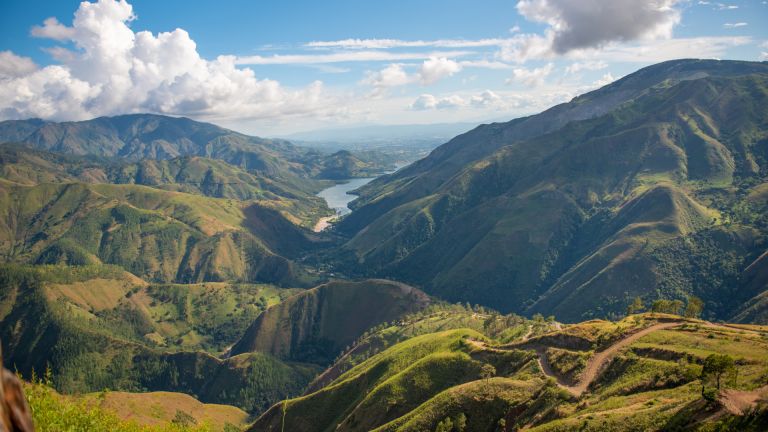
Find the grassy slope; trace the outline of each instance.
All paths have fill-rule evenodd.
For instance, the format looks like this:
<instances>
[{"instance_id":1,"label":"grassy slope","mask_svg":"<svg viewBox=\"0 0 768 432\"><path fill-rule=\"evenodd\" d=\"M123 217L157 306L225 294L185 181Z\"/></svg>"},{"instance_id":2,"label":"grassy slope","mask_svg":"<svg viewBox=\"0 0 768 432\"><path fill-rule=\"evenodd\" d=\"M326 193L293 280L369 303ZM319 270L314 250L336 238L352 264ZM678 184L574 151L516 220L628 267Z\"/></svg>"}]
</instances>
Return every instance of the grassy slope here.
<instances>
[{"instance_id":1,"label":"grassy slope","mask_svg":"<svg viewBox=\"0 0 768 432\"><path fill-rule=\"evenodd\" d=\"M96 391L107 388L128 391L166 390L192 394L202 401L235 405L254 413L261 412L277 400L300 392L319 370L319 366L285 362L263 353L250 353L222 360L205 351L221 352L234 342L245 328L269 305L280 301L293 292L270 286L245 284L149 285L115 266L87 266L77 267L43 266L28 267L4 266L0 288L0 330L7 363L29 377L33 370L42 371L49 365L53 368L53 381L58 389L68 393Z\"/></svg>"},{"instance_id":2,"label":"grassy slope","mask_svg":"<svg viewBox=\"0 0 768 432\"><path fill-rule=\"evenodd\" d=\"M191 282L233 280L274 282L282 284L305 285L310 281L301 268L280 254L312 247L312 242L301 229L268 210L252 204L226 199L212 198L133 185L43 184L35 186L21 186L5 182L0 185L0 206L6 216L0 225L0 248L7 261L24 262L84 264L101 262L120 265L139 276L157 282Z\"/></svg>"},{"instance_id":3,"label":"grassy slope","mask_svg":"<svg viewBox=\"0 0 768 432\"><path fill-rule=\"evenodd\" d=\"M308 226L329 211L323 200L315 196L313 192L271 178L258 172L250 172L220 160L201 157L183 157L166 160L148 160L132 163L114 159L97 158L90 156L73 156L32 149L18 145L7 144L0 146L0 178L16 183L29 186L45 183L69 183L76 182L93 183L138 184L166 190L183 192L219 198L226 198L256 202L260 205L278 210L285 216L296 223Z\"/></svg>"},{"instance_id":4,"label":"grassy slope","mask_svg":"<svg viewBox=\"0 0 768 432\"><path fill-rule=\"evenodd\" d=\"M537 431L593 430L608 431L643 430L686 426L695 430L713 430L718 421L735 421L718 404L702 407L698 377L703 359L711 353L727 353L737 359L739 379L728 387L749 390L764 386L768 367L768 328L753 326L749 328L710 327L697 320L680 321L681 327L649 333L619 352L599 373L585 395L578 399L557 387L538 367L532 349L544 346L556 370L571 371L578 358L590 358L595 348L602 350L640 329L662 320L678 319L671 315L635 315L619 322L595 321L571 325L498 348L465 342L466 338L492 340L487 334L502 335L504 331L480 333L469 330L452 330L409 338L365 359L327 384L302 397L277 404L259 418L250 430L338 431L413 431L434 430L440 421L465 416L468 431L511 430L521 427ZM481 378L478 373L484 362L493 365L497 372L495 378ZM461 322L462 312L453 311ZM694 417L687 414L691 410L698 412ZM499 428L501 418L507 426ZM429 316L416 321L430 321Z\"/></svg>"}]
</instances>

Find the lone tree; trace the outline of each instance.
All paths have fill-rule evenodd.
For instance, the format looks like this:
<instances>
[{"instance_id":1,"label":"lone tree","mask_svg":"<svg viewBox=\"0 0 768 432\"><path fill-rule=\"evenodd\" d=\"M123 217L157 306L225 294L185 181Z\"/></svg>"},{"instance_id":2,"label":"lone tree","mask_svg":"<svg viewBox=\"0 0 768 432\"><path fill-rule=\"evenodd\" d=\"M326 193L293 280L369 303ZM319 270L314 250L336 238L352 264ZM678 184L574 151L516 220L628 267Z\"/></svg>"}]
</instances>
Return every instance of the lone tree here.
<instances>
[{"instance_id":1,"label":"lone tree","mask_svg":"<svg viewBox=\"0 0 768 432\"><path fill-rule=\"evenodd\" d=\"M627 313L628 315L635 314L641 312L642 312L645 307L641 298L639 297L635 297L632 303L628 305L627 309Z\"/></svg>"},{"instance_id":2,"label":"lone tree","mask_svg":"<svg viewBox=\"0 0 768 432\"><path fill-rule=\"evenodd\" d=\"M714 400L715 392L721 390L721 380L724 375L736 372L735 362L733 358L726 354L710 354L704 361L700 378L702 383L702 397L709 400ZM716 384L716 391L706 391L706 382L714 377Z\"/></svg>"},{"instance_id":3,"label":"lone tree","mask_svg":"<svg viewBox=\"0 0 768 432\"><path fill-rule=\"evenodd\" d=\"M704 302L700 298L690 295L687 300L687 304L684 313L684 317L694 318L698 318L701 314L703 310L704 306Z\"/></svg>"},{"instance_id":4,"label":"lone tree","mask_svg":"<svg viewBox=\"0 0 768 432\"><path fill-rule=\"evenodd\" d=\"M480 378L484 380L485 386L488 387L490 379L496 375L496 369L493 365L485 363L481 368L480 373Z\"/></svg>"}]
</instances>

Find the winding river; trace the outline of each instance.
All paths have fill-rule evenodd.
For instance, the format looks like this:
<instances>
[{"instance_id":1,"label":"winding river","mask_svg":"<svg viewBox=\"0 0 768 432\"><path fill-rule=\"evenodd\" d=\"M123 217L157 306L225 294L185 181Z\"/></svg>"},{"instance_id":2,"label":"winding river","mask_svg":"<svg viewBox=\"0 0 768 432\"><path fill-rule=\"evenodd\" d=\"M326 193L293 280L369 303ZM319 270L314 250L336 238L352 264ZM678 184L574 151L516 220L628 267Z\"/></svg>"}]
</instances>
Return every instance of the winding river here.
<instances>
[{"instance_id":1,"label":"winding river","mask_svg":"<svg viewBox=\"0 0 768 432\"><path fill-rule=\"evenodd\" d=\"M321 191L317 195L325 200L329 207L336 212L335 216L321 218L314 227L314 232L319 232L329 227L332 220L347 215L352 211L347 205L357 197L350 192L366 184L375 179L375 177L370 178L358 178L343 180L343 182L330 187Z\"/></svg>"},{"instance_id":2,"label":"winding river","mask_svg":"<svg viewBox=\"0 0 768 432\"><path fill-rule=\"evenodd\" d=\"M371 177L369 178L356 178L343 180L339 183L323 190L316 195L323 198L331 209L335 210L337 215L321 218L314 227L314 232L319 232L329 227L332 220L345 216L353 211L347 205L357 197L350 192L365 185L378 177ZM395 170L383 174L390 174L408 165L407 163L398 163Z\"/></svg>"}]
</instances>

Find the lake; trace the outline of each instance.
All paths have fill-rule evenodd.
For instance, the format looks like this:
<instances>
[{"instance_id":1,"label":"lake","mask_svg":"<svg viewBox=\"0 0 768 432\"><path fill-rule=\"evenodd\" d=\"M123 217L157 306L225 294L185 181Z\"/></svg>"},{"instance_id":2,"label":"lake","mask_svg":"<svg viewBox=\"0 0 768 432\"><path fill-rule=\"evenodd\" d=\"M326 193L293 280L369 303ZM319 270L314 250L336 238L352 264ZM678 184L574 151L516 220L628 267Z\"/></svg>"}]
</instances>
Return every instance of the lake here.
<instances>
[{"instance_id":1,"label":"lake","mask_svg":"<svg viewBox=\"0 0 768 432\"><path fill-rule=\"evenodd\" d=\"M375 177L370 178L358 178L345 180L345 183L338 184L323 190L317 195L325 200L330 208L335 210L338 216L343 216L351 213L351 209L349 209L348 204L357 197L356 196L348 193L349 192L363 186L373 180Z\"/></svg>"}]
</instances>

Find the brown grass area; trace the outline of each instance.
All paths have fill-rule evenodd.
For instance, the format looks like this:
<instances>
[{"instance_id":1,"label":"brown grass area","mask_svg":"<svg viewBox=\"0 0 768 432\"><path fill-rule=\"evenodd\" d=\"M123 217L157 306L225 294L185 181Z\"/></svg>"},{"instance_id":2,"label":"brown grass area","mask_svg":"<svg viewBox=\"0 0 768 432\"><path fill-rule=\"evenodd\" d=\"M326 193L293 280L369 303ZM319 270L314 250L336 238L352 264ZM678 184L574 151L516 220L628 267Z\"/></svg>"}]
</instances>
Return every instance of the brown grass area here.
<instances>
[{"instance_id":1,"label":"brown grass area","mask_svg":"<svg viewBox=\"0 0 768 432\"><path fill-rule=\"evenodd\" d=\"M92 308L94 311L98 311L116 308L121 298L125 298L125 294L137 285L146 285L140 279L136 281L129 279L125 280L107 279L97 278L86 281L67 284L49 284L45 287L48 298L53 300L63 298L87 310Z\"/></svg>"},{"instance_id":2,"label":"brown grass area","mask_svg":"<svg viewBox=\"0 0 768 432\"><path fill-rule=\"evenodd\" d=\"M248 414L240 409L232 406L215 404L205 404L190 396L182 393L164 392L136 393L120 392L106 392L100 407L113 411L121 418L128 420L132 420L141 425L156 425L169 422L174 419L178 410L184 412L195 418L199 424L206 422L216 430L223 430L226 423L241 427L246 425L248 420ZM99 398L94 394L87 396L93 398Z\"/></svg>"}]
</instances>

